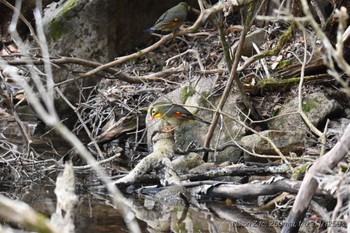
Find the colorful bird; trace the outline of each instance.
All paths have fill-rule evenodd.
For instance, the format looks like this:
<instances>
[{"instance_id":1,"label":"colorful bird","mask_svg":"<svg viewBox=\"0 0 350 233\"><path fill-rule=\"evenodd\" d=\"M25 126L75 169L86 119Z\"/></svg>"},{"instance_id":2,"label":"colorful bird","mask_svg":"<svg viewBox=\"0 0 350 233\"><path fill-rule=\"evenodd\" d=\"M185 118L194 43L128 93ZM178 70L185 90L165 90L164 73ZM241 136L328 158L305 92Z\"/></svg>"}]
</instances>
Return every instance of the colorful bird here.
<instances>
[{"instance_id":1,"label":"colorful bird","mask_svg":"<svg viewBox=\"0 0 350 233\"><path fill-rule=\"evenodd\" d=\"M158 30L163 31L174 31L178 30L181 25L183 24L186 19L188 10L188 5L186 2L182 2L177 5L171 8L161 15L152 28L143 31L148 32L153 32Z\"/></svg>"},{"instance_id":2,"label":"colorful bird","mask_svg":"<svg viewBox=\"0 0 350 233\"><path fill-rule=\"evenodd\" d=\"M172 126L178 126L182 124L183 123L194 120L198 121L202 123L210 125L211 123L200 118L195 116L185 108L179 105L170 103L162 102L158 102L151 106L149 110L149 113L151 117L151 121L155 119L155 118L162 119Z\"/></svg>"}]
</instances>

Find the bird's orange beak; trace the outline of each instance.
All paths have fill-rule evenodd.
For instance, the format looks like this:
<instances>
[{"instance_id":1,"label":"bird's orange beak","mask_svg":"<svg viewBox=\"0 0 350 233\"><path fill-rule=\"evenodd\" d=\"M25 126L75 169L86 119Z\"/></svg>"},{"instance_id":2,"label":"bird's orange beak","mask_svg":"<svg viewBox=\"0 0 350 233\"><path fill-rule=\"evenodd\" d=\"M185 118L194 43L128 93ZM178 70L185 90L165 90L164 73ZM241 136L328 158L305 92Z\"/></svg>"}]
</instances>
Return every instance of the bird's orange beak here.
<instances>
[{"instance_id":1,"label":"bird's orange beak","mask_svg":"<svg viewBox=\"0 0 350 233\"><path fill-rule=\"evenodd\" d=\"M159 113L157 114L153 116L152 115L150 120L151 122L156 118L162 118L163 116L163 114Z\"/></svg>"}]
</instances>

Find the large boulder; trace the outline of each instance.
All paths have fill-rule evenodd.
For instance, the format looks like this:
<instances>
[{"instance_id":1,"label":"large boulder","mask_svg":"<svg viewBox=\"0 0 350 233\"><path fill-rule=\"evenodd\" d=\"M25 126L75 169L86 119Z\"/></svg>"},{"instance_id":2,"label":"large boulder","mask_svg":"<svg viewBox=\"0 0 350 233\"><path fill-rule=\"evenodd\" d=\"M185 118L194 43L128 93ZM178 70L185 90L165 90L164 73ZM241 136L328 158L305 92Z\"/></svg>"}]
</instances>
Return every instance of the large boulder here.
<instances>
[{"instance_id":1,"label":"large boulder","mask_svg":"<svg viewBox=\"0 0 350 233\"><path fill-rule=\"evenodd\" d=\"M167 9L179 3L179 0L171 0L160 3L156 0L136 0L132 1L122 0L96 0L92 1L80 0L62 0L48 5L43 12L43 25L47 38L50 52L52 57L63 56L82 58L88 60L102 63L106 63L114 60L117 56L128 53L135 52L137 48L145 47L151 37L152 36L142 31L152 26L158 17ZM93 76L86 78L77 80L59 86L66 98L74 104L77 103L79 94L88 95L96 84L100 81L100 76ZM87 71L84 67L75 65L70 66L66 65L65 69L54 67L54 79L55 83L59 83L68 79L75 79L76 75L73 70L80 72ZM56 106L60 116L68 113L70 109L61 99L56 100ZM93 87L89 89L84 88L84 92L80 91L80 86L87 87ZM73 85L77 81L79 85Z\"/></svg>"},{"instance_id":2,"label":"large boulder","mask_svg":"<svg viewBox=\"0 0 350 233\"><path fill-rule=\"evenodd\" d=\"M231 116L238 120L240 117L236 107L236 103L239 98L239 94L232 93L227 100L223 112L225 112L226 116L223 115L220 119L211 142L211 147L214 148L225 145L230 144L225 150L216 152L211 154L210 160L220 163L226 161L237 162L242 155L242 150L241 150L235 146L234 141L239 139L245 134L245 130L234 120L227 116ZM213 114L213 107L218 105L219 97L212 98L208 101L206 98L210 94L213 87L212 82L209 78L202 78L195 87L184 86L158 99L156 102L163 102L165 101L180 104L187 106L196 106L194 107L187 107L187 109L197 116L207 121L211 121ZM204 143L209 127L209 126L200 122L195 121L183 124L175 131L175 147L185 151L190 144L198 147L202 147ZM164 126L163 122L159 121L155 123L151 123L149 113L146 118L148 141L148 145L151 146L150 139L154 131ZM212 109L207 111L205 108Z\"/></svg>"},{"instance_id":3,"label":"large boulder","mask_svg":"<svg viewBox=\"0 0 350 233\"><path fill-rule=\"evenodd\" d=\"M248 151L253 152L256 154L265 155L268 157L268 155L277 155L276 151L273 147L268 141L264 139L264 137L269 138L274 144L284 155L288 155L292 152L296 153L300 155L304 148L304 144L305 144L304 140L305 134L299 131L285 131L269 130L260 132L260 135L255 134L249 135L242 137L240 141L240 145ZM266 159L261 159L260 157L256 157L246 152L244 155L246 161L266 161Z\"/></svg>"},{"instance_id":4,"label":"large boulder","mask_svg":"<svg viewBox=\"0 0 350 233\"><path fill-rule=\"evenodd\" d=\"M325 94L321 92L316 92L314 93L303 95L302 108L304 112L312 124L317 127L321 127L325 123L328 118L340 112L341 108L340 104L335 100L327 98ZM299 130L306 131L308 130L308 128L299 114L295 113L298 109L298 98L296 97L283 105L279 111L277 117L270 121L270 129L278 130L291 131Z\"/></svg>"},{"instance_id":5,"label":"large boulder","mask_svg":"<svg viewBox=\"0 0 350 233\"><path fill-rule=\"evenodd\" d=\"M262 155L277 155L277 153L270 143L262 137L268 137L282 153L287 156L291 153L295 153L299 156L303 154L305 148L310 143L307 139L307 132L311 132L302 118L297 112L298 108L298 97L295 98L285 103L281 108L276 117L269 122L270 130L260 132L260 136L256 134L246 136L242 138L240 142L243 147L249 151ZM325 94L321 92L314 92L316 93L306 94L303 97L302 107L304 112L311 123L316 127L322 128L327 119L342 111L339 103L335 100L327 98ZM265 161L267 160L260 157L254 156L246 152L244 155L246 161Z\"/></svg>"}]
</instances>

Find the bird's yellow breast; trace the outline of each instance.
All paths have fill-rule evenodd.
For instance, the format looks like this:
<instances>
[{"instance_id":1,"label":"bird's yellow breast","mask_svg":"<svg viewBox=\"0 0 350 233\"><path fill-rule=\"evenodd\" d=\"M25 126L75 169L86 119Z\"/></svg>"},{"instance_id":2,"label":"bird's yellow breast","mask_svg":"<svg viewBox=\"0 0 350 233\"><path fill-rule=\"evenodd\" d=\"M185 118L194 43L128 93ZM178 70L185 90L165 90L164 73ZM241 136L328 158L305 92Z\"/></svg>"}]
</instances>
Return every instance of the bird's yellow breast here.
<instances>
[{"instance_id":1,"label":"bird's yellow breast","mask_svg":"<svg viewBox=\"0 0 350 233\"><path fill-rule=\"evenodd\" d=\"M153 116L156 118L163 118L164 114L160 113L158 113Z\"/></svg>"}]
</instances>

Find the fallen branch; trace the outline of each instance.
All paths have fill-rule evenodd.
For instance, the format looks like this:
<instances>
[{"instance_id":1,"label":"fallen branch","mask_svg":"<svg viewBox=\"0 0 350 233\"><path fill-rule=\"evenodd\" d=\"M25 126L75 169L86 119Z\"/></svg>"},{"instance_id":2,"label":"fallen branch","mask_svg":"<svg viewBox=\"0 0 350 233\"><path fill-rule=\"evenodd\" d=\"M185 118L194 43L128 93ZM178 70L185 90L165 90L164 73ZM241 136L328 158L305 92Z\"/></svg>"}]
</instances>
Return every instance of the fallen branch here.
<instances>
[{"instance_id":1,"label":"fallen branch","mask_svg":"<svg viewBox=\"0 0 350 233\"><path fill-rule=\"evenodd\" d=\"M254 167L251 167L235 165L234 166L222 167L216 168L206 172L202 172L197 174L188 174L180 176L181 181L182 180L186 180L197 181L202 180L211 179L224 176L247 176L258 175L262 176L274 174L280 174L288 172L289 169L287 165L283 164L278 166Z\"/></svg>"},{"instance_id":2,"label":"fallen branch","mask_svg":"<svg viewBox=\"0 0 350 233\"><path fill-rule=\"evenodd\" d=\"M57 233L62 232L56 228L43 214L39 213L34 210L27 204L23 202L16 200L12 200L4 196L0 195L0 215L2 218L17 224L20 224L27 227L28 229L42 233Z\"/></svg>"},{"instance_id":3,"label":"fallen branch","mask_svg":"<svg viewBox=\"0 0 350 233\"><path fill-rule=\"evenodd\" d=\"M274 195L283 192L293 193L297 193L300 187L302 182L293 180L283 179L284 180L279 180L273 183L263 184L254 184L250 183L246 184L240 184L236 185L236 184L219 183L210 187L203 189L203 187L197 187L195 191L198 191L197 195L203 196L208 198L212 197L219 198L232 198L236 199L243 198L251 198L258 197L264 195ZM317 190L317 195L326 195L321 190ZM204 193L203 190L207 190Z\"/></svg>"},{"instance_id":4,"label":"fallen branch","mask_svg":"<svg viewBox=\"0 0 350 233\"><path fill-rule=\"evenodd\" d=\"M271 79L273 78L264 79L258 82L257 85L251 86L253 85L247 85L243 86L243 88L245 92L253 94L262 93L269 91L280 91L281 89L286 91L290 89L292 87L300 83L300 77L291 77L293 78L283 79ZM304 76L304 83L321 83L334 81L335 79L328 74L322 74L318 75Z\"/></svg>"},{"instance_id":5,"label":"fallen branch","mask_svg":"<svg viewBox=\"0 0 350 233\"><path fill-rule=\"evenodd\" d=\"M181 66L177 68L172 68L152 74L145 76L131 76L120 71L112 68L104 69L103 72L113 75L107 78L114 79L118 79L130 83L138 83L151 82L168 81L162 78L168 76L171 74L175 74L181 72L184 70ZM59 58L51 58L49 62L56 65L69 64L75 64L93 68L99 67L103 65L102 63L95 62L84 59L71 57L61 57ZM16 66L19 65L33 64L34 65L44 65L45 63L44 59L41 58L33 59L24 58L19 60L7 60L7 64ZM59 86L66 83L84 78L83 76L76 77L78 78L66 80L55 84L55 86Z\"/></svg>"},{"instance_id":6,"label":"fallen branch","mask_svg":"<svg viewBox=\"0 0 350 233\"><path fill-rule=\"evenodd\" d=\"M191 174L179 175L179 179L183 181L189 180L192 181L199 181L206 180L205 183L210 179L214 179L219 177L228 176L261 176L277 174L282 174L286 173L289 169L287 165L283 164L278 166L268 166L262 167L238 165L216 168L206 172L200 172ZM139 184L146 185L159 184L160 181L158 176L153 175L149 175L145 176L146 173L152 168L152 169L160 164L161 159L157 156L158 152L157 151L155 156L153 151L153 153L144 158L131 172L134 173L133 175L128 174L125 176L116 176L120 179L115 182L118 183ZM137 174L137 177L131 179L130 176L135 176L134 174ZM152 165L153 162L158 164ZM147 157L151 156L151 158Z\"/></svg>"},{"instance_id":7,"label":"fallen branch","mask_svg":"<svg viewBox=\"0 0 350 233\"><path fill-rule=\"evenodd\" d=\"M192 196L199 196L207 199L215 197L224 199L229 198L237 199L246 198L255 198L260 196L269 195L275 195L279 193L285 192L292 193L297 193L302 183L302 181L291 180L287 179L279 179L279 180L268 183L267 182L261 183L234 184L230 182L212 181L182 182L182 185L190 191ZM164 187L156 187L143 187L136 191L145 195L151 195L165 189ZM323 196L329 194L319 189L315 191L317 195Z\"/></svg>"}]
</instances>

